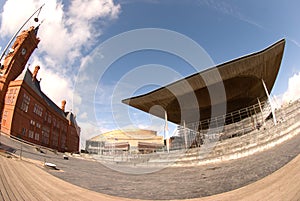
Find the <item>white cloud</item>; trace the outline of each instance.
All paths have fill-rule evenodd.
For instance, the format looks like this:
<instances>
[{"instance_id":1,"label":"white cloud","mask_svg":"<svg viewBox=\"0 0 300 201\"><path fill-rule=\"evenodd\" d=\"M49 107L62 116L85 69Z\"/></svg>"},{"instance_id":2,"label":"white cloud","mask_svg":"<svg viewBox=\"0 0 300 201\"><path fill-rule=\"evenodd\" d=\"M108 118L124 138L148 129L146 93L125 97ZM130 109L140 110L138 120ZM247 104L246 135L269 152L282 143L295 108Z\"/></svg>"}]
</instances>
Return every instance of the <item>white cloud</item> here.
<instances>
[{"instance_id":1,"label":"white cloud","mask_svg":"<svg viewBox=\"0 0 300 201\"><path fill-rule=\"evenodd\" d=\"M293 39L290 39L291 43L292 41L296 46L300 48L300 43L297 41Z\"/></svg>"},{"instance_id":2,"label":"white cloud","mask_svg":"<svg viewBox=\"0 0 300 201\"><path fill-rule=\"evenodd\" d=\"M49 0L42 9L39 16L40 21L44 20L40 30L39 35L42 40L39 46L41 52L45 52L50 56L55 58L58 63L65 62L71 62L75 59L81 56L80 50L83 48L92 44L95 38L99 36L102 32L100 27L96 23L102 25L103 19L116 19L120 11L120 5L115 5L112 0L79 0L71 1L69 8L65 8L61 1ZM16 0L11 0L6 2L3 8L1 30L1 36L11 36L21 25L37 8L44 3L40 0L28 0L24 1ZM32 25L32 19L28 24L25 28ZM94 30L96 26L98 30Z\"/></svg>"},{"instance_id":3,"label":"white cloud","mask_svg":"<svg viewBox=\"0 0 300 201\"><path fill-rule=\"evenodd\" d=\"M41 12L41 19L45 18L45 21L40 30L40 37L42 38L41 49L61 62L67 62L72 65L79 57L82 57L80 50L87 49L93 44L94 40L102 34L101 26L104 19L116 19L120 11L120 5L114 5L113 1L109 0L79 0L71 1L71 5L67 8L64 9L63 5L52 0L51 3L44 5L47 10L43 16Z\"/></svg>"},{"instance_id":4,"label":"white cloud","mask_svg":"<svg viewBox=\"0 0 300 201\"><path fill-rule=\"evenodd\" d=\"M42 78L41 85L42 91L59 106L63 99L67 100L66 110L71 110L76 113L77 112L73 105L73 101L80 105L83 99L77 94L73 94L73 87L76 81L77 72L81 64L90 61L88 56L82 52L89 52L102 32L104 26L108 25L111 20L117 19L121 10L120 5L114 4L113 0L72 0L69 5L64 5L63 0L47 0L46 2L42 0L9 0L4 3L1 19L0 38L10 38L16 31L35 10L45 3L39 15L39 23L43 21L38 34L41 41L38 46L38 48L31 57L29 61L31 71L35 65L40 65L41 68L38 75L38 79ZM98 134L101 129L101 126L87 122L79 122L79 126L82 128L81 137L82 142L93 135ZM83 114L77 114L79 118L84 120L89 116L88 111L81 111ZM32 18L23 29L27 29L30 26L37 26L37 24ZM80 77L81 81L89 77Z\"/></svg>"},{"instance_id":5,"label":"white cloud","mask_svg":"<svg viewBox=\"0 0 300 201\"><path fill-rule=\"evenodd\" d=\"M275 108L281 108L283 104L283 94L278 94L280 95L272 95L271 98L273 102L272 103Z\"/></svg>"},{"instance_id":6,"label":"white cloud","mask_svg":"<svg viewBox=\"0 0 300 201\"><path fill-rule=\"evenodd\" d=\"M205 5L215 10L224 14L232 16L240 20L257 27L261 29L265 29L265 27L251 19L243 15L236 6L225 1L215 0L200 0L198 1L201 5Z\"/></svg>"},{"instance_id":7,"label":"white cloud","mask_svg":"<svg viewBox=\"0 0 300 201\"><path fill-rule=\"evenodd\" d=\"M85 141L91 139L91 138L106 132L110 131L111 130L100 126L102 125L100 124L104 124L99 122L100 123L95 124L91 122L83 122L80 124L81 132L81 137L80 135L81 143L80 145L82 150L83 149L85 148Z\"/></svg>"},{"instance_id":8,"label":"white cloud","mask_svg":"<svg viewBox=\"0 0 300 201\"><path fill-rule=\"evenodd\" d=\"M51 70L52 69L45 68L45 66L41 64L42 62L35 55L33 58L34 60L29 67L32 73L33 71L35 66L38 65L41 67L38 73L37 78L37 79L42 81L40 83L42 91L55 103L60 107L61 105L61 101L66 99L67 103L66 108L68 111L72 110L73 92L72 84L72 80L70 78L58 73Z\"/></svg>"},{"instance_id":9,"label":"white cloud","mask_svg":"<svg viewBox=\"0 0 300 201\"><path fill-rule=\"evenodd\" d=\"M41 67L39 75L42 79L42 90L52 98L56 104L60 104L61 99L65 98L71 100L71 91L76 74L72 74L69 72L76 72L76 69L79 68L81 61L86 56L81 53L83 49L88 49L102 32L103 24L99 22L106 20L116 19L120 11L120 5L115 5L112 0L78 0L70 1L70 6L66 9L61 0L47 0L39 15L39 22L44 21L41 26L38 35L41 40L38 48L30 60L32 65L38 63ZM45 2L41 0L28 0L24 1L18 0L10 0L5 2L3 7L1 28L0 33L2 38L7 37L11 37L15 32L28 17ZM38 25L32 20L23 28L25 29L33 25ZM99 30L94 30L96 26Z\"/></svg>"},{"instance_id":10,"label":"white cloud","mask_svg":"<svg viewBox=\"0 0 300 201\"><path fill-rule=\"evenodd\" d=\"M78 19L82 21L87 21L102 17L117 18L120 11L120 5L114 5L114 2L111 0L102 1L96 0L73 0L69 10L70 16L72 16L71 19Z\"/></svg>"},{"instance_id":11,"label":"white cloud","mask_svg":"<svg viewBox=\"0 0 300 201\"><path fill-rule=\"evenodd\" d=\"M29 16L33 15L32 14L40 5L37 4L37 1L31 0L22 1L20 0L9 0L11 1L6 1L3 7L2 19L1 28L1 32L0 32L2 37L7 35L10 36L17 31L17 30Z\"/></svg>"},{"instance_id":12,"label":"white cloud","mask_svg":"<svg viewBox=\"0 0 300 201\"><path fill-rule=\"evenodd\" d=\"M82 112L79 117L82 119L87 119L88 117L88 113L86 112Z\"/></svg>"},{"instance_id":13,"label":"white cloud","mask_svg":"<svg viewBox=\"0 0 300 201\"><path fill-rule=\"evenodd\" d=\"M289 79L288 83L288 87L287 91L283 94L283 103L288 103L292 101L294 101L300 98L300 72L296 74L295 74L290 78Z\"/></svg>"}]
</instances>

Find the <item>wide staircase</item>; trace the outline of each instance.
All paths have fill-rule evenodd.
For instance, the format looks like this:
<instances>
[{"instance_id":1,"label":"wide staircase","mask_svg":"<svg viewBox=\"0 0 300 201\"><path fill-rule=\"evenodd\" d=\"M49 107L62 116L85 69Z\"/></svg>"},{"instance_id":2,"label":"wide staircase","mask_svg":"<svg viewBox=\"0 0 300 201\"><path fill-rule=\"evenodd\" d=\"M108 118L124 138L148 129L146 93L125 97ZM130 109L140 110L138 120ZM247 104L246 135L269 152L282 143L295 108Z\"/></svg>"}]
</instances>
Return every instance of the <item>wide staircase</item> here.
<instances>
[{"instance_id":1,"label":"wide staircase","mask_svg":"<svg viewBox=\"0 0 300 201\"><path fill-rule=\"evenodd\" d=\"M132 154L126 153L118 155L112 155L108 156L98 155L93 156L93 158L102 162L120 165L147 166L192 166L225 161L248 156L265 150L275 146L287 140L300 133L300 101L296 101L287 106L275 111L277 121L275 126L274 123L273 118L266 118L267 114L271 114L267 111L261 126L259 127L254 126L252 121L248 119L232 124L223 127L221 131L216 128L217 132L210 130L203 143L200 147L187 149L172 150L171 152L164 151L148 154Z\"/></svg>"}]
</instances>

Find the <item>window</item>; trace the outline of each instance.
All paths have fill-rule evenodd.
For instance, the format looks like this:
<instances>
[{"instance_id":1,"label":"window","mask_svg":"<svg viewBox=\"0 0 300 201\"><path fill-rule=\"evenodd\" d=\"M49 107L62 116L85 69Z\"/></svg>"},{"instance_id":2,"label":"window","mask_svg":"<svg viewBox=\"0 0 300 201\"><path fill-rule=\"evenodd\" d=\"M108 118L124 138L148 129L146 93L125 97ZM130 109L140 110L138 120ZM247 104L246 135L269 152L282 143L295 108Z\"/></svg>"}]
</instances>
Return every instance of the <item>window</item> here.
<instances>
[{"instance_id":1,"label":"window","mask_svg":"<svg viewBox=\"0 0 300 201\"><path fill-rule=\"evenodd\" d=\"M48 122L50 125L51 121L51 115L49 113L48 118Z\"/></svg>"},{"instance_id":2,"label":"window","mask_svg":"<svg viewBox=\"0 0 300 201\"><path fill-rule=\"evenodd\" d=\"M16 97L17 89L15 88L10 88L6 94L5 99L5 104L8 104L13 105L14 103L14 101Z\"/></svg>"},{"instance_id":3,"label":"window","mask_svg":"<svg viewBox=\"0 0 300 201\"><path fill-rule=\"evenodd\" d=\"M62 124L61 137L61 141L60 139L61 143L61 148L64 149L66 145L66 141L67 127L63 125Z\"/></svg>"},{"instance_id":4,"label":"window","mask_svg":"<svg viewBox=\"0 0 300 201\"><path fill-rule=\"evenodd\" d=\"M37 123L36 122L36 127L40 129L41 128L41 124Z\"/></svg>"},{"instance_id":5,"label":"window","mask_svg":"<svg viewBox=\"0 0 300 201\"><path fill-rule=\"evenodd\" d=\"M49 127L44 126L42 130L42 143L48 145L49 143L49 131L50 131Z\"/></svg>"},{"instance_id":6,"label":"window","mask_svg":"<svg viewBox=\"0 0 300 201\"><path fill-rule=\"evenodd\" d=\"M53 126L56 127L56 120L53 116Z\"/></svg>"},{"instance_id":7,"label":"window","mask_svg":"<svg viewBox=\"0 0 300 201\"><path fill-rule=\"evenodd\" d=\"M8 115L8 111L4 111L2 117L1 123L4 127L6 125L7 115Z\"/></svg>"},{"instance_id":8,"label":"window","mask_svg":"<svg viewBox=\"0 0 300 201\"><path fill-rule=\"evenodd\" d=\"M26 134L26 128L22 128L22 131L21 132L24 137Z\"/></svg>"},{"instance_id":9,"label":"window","mask_svg":"<svg viewBox=\"0 0 300 201\"><path fill-rule=\"evenodd\" d=\"M28 132L28 136L29 138L33 138L34 136L34 131L30 130Z\"/></svg>"},{"instance_id":10,"label":"window","mask_svg":"<svg viewBox=\"0 0 300 201\"><path fill-rule=\"evenodd\" d=\"M28 137L33 139L34 137L35 122L34 120L30 120L30 124L28 133Z\"/></svg>"},{"instance_id":11,"label":"window","mask_svg":"<svg viewBox=\"0 0 300 201\"><path fill-rule=\"evenodd\" d=\"M47 118L48 116L47 112L45 112L44 121L45 122L47 122Z\"/></svg>"},{"instance_id":12,"label":"window","mask_svg":"<svg viewBox=\"0 0 300 201\"><path fill-rule=\"evenodd\" d=\"M21 111L22 109L25 113L26 112L28 111L28 107L30 102L30 97L24 93L23 98L21 105Z\"/></svg>"},{"instance_id":13,"label":"window","mask_svg":"<svg viewBox=\"0 0 300 201\"><path fill-rule=\"evenodd\" d=\"M39 133L35 133L35 140L38 141L39 141Z\"/></svg>"},{"instance_id":14,"label":"window","mask_svg":"<svg viewBox=\"0 0 300 201\"><path fill-rule=\"evenodd\" d=\"M36 105L35 103L33 112L39 116L41 117L42 116L43 108L37 104Z\"/></svg>"},{"instance_id":15,"label":"window","mask_svg":"<svg viewBox=\"0 0 300 201\"><path fill-rule=\"evenodd\" d=\"M59 135L57 131L53 131L52 134L52 145L55 147L59 146L58 145L58 139Z\"/></svg>"}]
</instances>

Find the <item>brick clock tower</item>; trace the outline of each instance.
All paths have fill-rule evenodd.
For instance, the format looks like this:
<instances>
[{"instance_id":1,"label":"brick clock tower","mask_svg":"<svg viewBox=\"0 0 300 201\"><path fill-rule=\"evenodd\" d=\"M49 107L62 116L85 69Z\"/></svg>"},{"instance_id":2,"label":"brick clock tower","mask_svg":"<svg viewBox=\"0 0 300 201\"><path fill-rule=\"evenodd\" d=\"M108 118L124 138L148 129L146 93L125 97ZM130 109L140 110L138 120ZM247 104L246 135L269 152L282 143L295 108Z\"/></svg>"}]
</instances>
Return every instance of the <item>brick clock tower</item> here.
<instances>
[{"instance_id":1,"label":"brick clock tower","mask_svg":"<svg viewBox=\"0 0 300 201\"><path fill-rule=\"evenodd\" d=\"M39 26L35 28L31 27L27 30L22 31L17 37L14 43L9 52L5 57L4 61L1 63L0 70L0 114L1 116L4 104L5 95L7 91L9 83L17 78L21 74L24 69L26 64L34 50L36 49L38 44L41 40L36 36Z\"/></svg>"}]
</instances>

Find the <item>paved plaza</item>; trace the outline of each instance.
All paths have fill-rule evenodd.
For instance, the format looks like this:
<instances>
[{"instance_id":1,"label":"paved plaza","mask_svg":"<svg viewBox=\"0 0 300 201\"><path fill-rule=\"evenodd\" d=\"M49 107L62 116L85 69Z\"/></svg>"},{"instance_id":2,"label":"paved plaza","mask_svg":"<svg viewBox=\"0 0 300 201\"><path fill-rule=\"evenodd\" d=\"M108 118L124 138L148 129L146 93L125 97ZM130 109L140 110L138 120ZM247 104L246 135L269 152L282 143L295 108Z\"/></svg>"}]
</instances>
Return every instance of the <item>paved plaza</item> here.
<instances>
[{"instance_id":1,"label":"paved plaza","mask_svg":"<svg viewBox=\"0 0 300 201\"><path fill-rule=\"evenodd\" d=\"M112 170L103 165L99 162L84 160L72 157L67 160L60 158L48 158L49 162L55 163L62 171L46 170L51 174L66 181L81 187L105 194L129 198L142 199L151 199L161 200L178 199L197 198L221 193L233 190L259 180L275 171L287 163L300 153L300 134L293 138L269 150L243 158L226 162L202 166L188 167L169 167L153 173L137 175L133 174L126 174Z\"/></svg>"},{"instance_id":2,"label":"paved plaza","mask_svg":"<svg viewBox=\"0 0 300 201\"><path fill-rule=\"evenodd\" d=\"M188 167L169 167L155 173L138 175L121 173L110 169L98 162L92 161L70 156L68 160L64 160L61 153L57 155L53 153L40 151L35 153L27 147L22 147L22 160L13 157L13 159L5 159L3 152L0 157L1 163L1 200L52 200L126 200L130 199L167 200L177 199L196 198L212 195L212 197L206 197L202 200L248 200L259 199L263 196L267 200L271 200L289 197L292 200L297 200L300 196L299 192L300 184L298 177L300 173L300 158L296 156L300 153L300 135L296 135L295 137L269 150L247 157L227 162L202 166ZM43 161L54 163L60 170L48 169L42 166ZM18 155L18 151L8 148L11 151ZM296 160L289 163L288 162L296 157ZM1 148L7 149L2 143ZM2 137L1 142L6 141ZM277 171L281 166L285 167ZM238 188L244 186L246 188Z\"/></svg>"}]
</instances>

